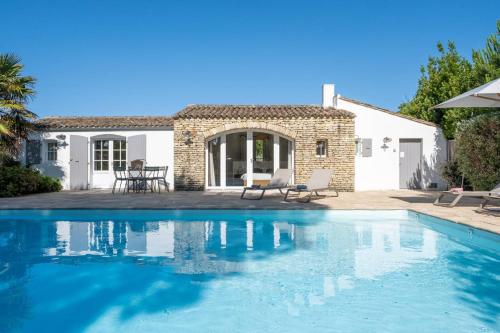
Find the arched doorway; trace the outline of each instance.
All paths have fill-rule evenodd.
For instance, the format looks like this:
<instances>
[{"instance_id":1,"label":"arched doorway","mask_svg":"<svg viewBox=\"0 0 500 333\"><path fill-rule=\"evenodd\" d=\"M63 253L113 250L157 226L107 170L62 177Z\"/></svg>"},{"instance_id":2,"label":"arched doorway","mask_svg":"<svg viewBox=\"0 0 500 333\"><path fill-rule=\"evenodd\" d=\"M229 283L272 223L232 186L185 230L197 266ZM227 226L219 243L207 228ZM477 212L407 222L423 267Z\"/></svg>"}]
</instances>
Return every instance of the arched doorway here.
<instances>
[{"instance_id":1,"label":"arched doorway","mask_svg":"<svg viewBox=\"0 0 500 333\"><path fill-rule=\"evenodd\" d=\"M254 130L237 130L221 133L206 139L206 159L205 168L206 172L205 183L207 189L240 188L244 186L261 185L266 185L276 170L280 168L285 169L293 169L294 153L294 143L292 139L283 135L265 130L258 129Z\"/></svg>"}]
</instances>

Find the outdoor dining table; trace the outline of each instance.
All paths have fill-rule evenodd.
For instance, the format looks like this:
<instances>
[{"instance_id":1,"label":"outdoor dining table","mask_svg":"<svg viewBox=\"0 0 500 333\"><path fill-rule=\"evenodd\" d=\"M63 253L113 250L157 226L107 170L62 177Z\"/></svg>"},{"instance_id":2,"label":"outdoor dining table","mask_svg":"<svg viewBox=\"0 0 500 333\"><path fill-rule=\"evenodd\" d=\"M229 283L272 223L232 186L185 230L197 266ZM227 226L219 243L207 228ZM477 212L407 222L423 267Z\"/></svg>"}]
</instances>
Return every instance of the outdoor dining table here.
<instances>
[{"instance_id":1,"label":"outdoor dining table","mask_svg":"<svg viewBox=\"0 0 500 333\"><path fill-rule=\"evenodd\" d=\"M166 177L167 167L147 166L148 167L139 168L115 169L115 184L113 187L113 194L117 182L125 182L126 185L123 193L138 192L142 192L144 193L149 190L154 193L158 188L158 192L161 192L161 185L164 185L168 192L168 184L165 179Z\"/></svg>"}]
</instances>

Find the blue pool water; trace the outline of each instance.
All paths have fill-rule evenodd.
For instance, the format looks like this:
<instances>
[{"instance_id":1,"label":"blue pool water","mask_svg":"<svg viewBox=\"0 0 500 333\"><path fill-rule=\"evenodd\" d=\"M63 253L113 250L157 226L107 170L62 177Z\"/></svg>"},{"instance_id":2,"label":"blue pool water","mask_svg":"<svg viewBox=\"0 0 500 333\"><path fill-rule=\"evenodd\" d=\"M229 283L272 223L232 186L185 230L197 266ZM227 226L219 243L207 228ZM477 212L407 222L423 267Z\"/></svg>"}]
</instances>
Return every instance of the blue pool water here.
<instances>
[{"instance_id":1,"label":"blue pool water","mask_svg":"<svg viewBox=\"0 0 500 333\"><path fill-rule=\"evenodd\" d=\"M404 211L0 211L0 332L369 332L500 332L500 237L427 216Z\"/></svg>"}]
</instances>

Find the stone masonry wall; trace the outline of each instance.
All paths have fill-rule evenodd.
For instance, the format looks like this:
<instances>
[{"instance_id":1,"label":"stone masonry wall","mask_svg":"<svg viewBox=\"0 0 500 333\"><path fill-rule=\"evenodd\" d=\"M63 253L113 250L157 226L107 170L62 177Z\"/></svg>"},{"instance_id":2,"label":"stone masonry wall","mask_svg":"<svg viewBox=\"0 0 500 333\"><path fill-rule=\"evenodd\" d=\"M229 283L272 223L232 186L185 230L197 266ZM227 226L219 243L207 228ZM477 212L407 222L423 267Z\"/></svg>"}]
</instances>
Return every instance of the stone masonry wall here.
<instances>
[{"instance_id":1,"label":"stone masonry wall","mask_svg":"<svg viewBox=\"0 0 500 333\"><path fill-rule=\"evenodd\" d=\"M331 185L341 191L354 191L355 148L354 129L354 119L345 117L316 119L312 118L247 120L243 119L174 119L174 166L175 188L179 190L203 190L205 186L205 144L207 137L229 130L240 129L266 129L293 138L295 142L295 158L294 162L295 176L295 184L304 183L309 177L313 169L320 168L330 168L334 170L334 174ZM321 158L316 156L316 140L328 139L327 157ZM190 142L186 143L185 131L190 131Z\"/></svg>"}]
</instances>

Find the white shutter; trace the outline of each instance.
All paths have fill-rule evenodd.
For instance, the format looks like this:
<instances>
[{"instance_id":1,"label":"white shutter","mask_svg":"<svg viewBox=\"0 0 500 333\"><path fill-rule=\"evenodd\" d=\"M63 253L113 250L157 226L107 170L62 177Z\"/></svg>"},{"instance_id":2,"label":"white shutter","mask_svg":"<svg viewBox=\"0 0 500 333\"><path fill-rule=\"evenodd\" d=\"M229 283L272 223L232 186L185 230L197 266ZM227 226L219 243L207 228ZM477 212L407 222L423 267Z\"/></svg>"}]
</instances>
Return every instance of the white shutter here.
<instances>
[{"instance_id":1,"label":"white shutter","mask_svg":"<svg viewBox=\"0 0 500 333\"><path fill-rule=\"evenodd\" d=\"M132 136L128 137L127 148L127 164L130 165L130 162L136 160L141 160L146 162L146 137L145 133L140 135Z\"/></svg>"},{"instance_id":2,"label":"white shutter","mask_svg":"<svg viewBox=\"0 0 500 333\"><path fill-rule=\"evenodd\" d=\"M363 139L362 140L362 157L371 157L372 155L372 139L370 138L365 138Z\"/></svg>"}]
</instances>

